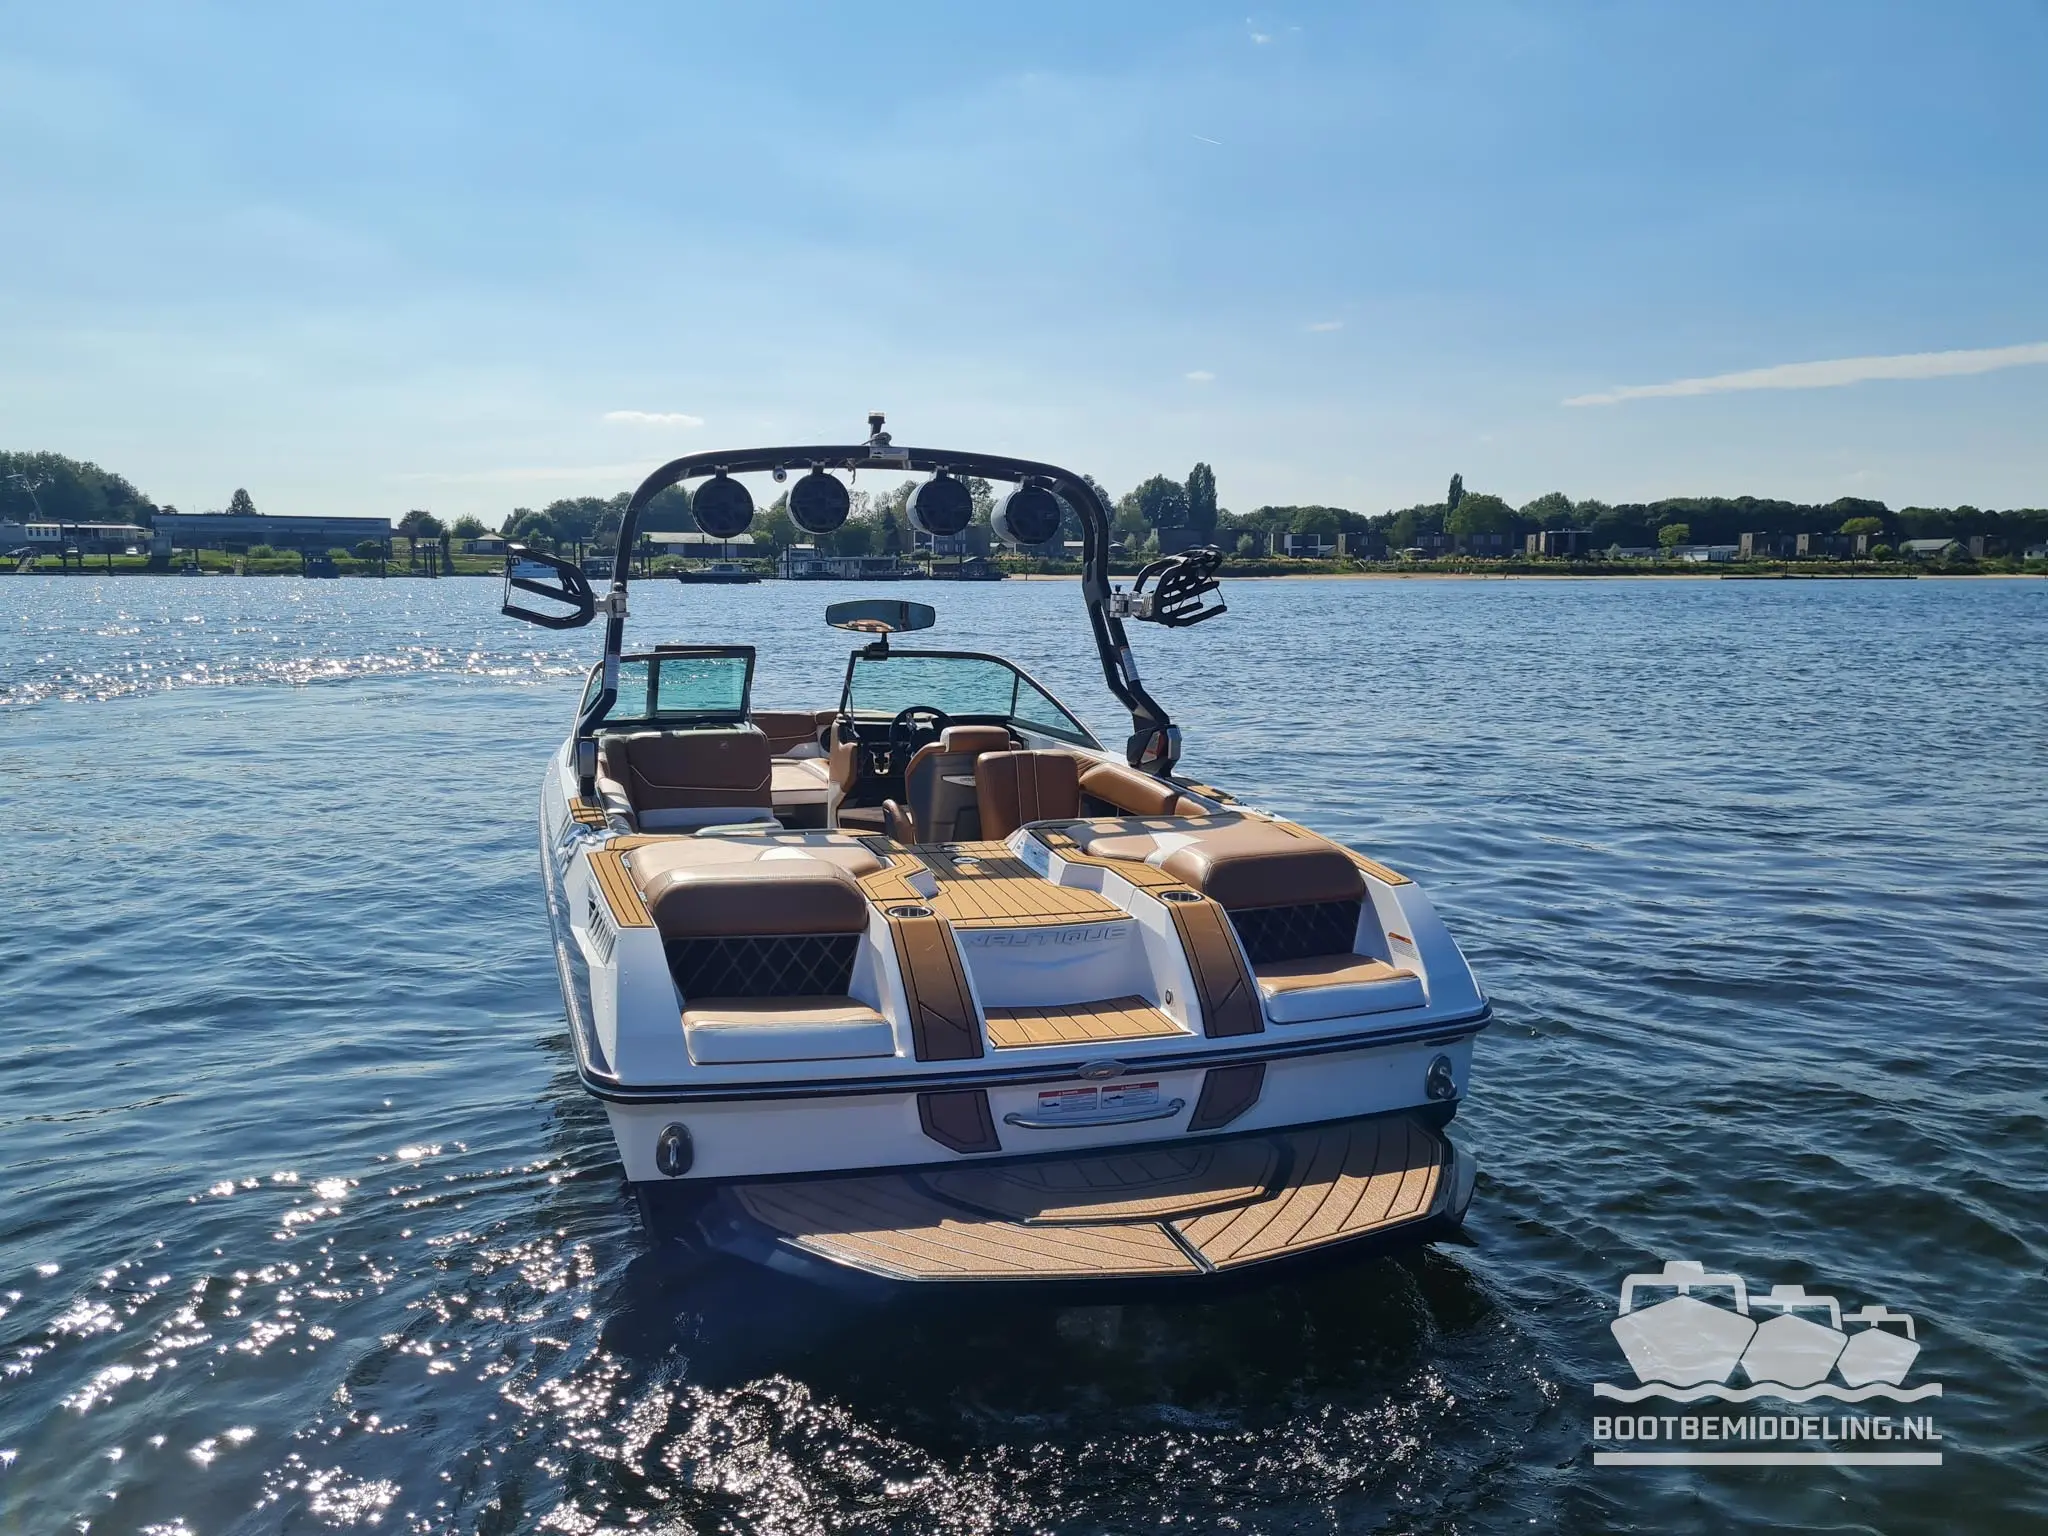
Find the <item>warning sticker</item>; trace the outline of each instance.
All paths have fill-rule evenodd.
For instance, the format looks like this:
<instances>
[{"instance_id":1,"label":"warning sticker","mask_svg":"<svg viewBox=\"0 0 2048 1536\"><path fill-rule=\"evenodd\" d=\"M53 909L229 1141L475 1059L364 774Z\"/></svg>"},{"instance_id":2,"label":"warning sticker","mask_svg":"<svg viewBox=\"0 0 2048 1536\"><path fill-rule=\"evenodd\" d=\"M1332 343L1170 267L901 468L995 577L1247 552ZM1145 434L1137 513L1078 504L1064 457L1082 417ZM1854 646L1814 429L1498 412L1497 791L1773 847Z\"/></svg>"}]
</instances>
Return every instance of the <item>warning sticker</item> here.
<instances>
[{"instance_id":1,"label":"warning sticker","mask_svg":"<svg viewBox=\"0 0 2048 1536\"><path fill-rule=\"evenodd\" d=\"M1093 1086L1088 1087L1041 1091L1038 1095L1038 1114L1046 1118L1064 1118L1095 1113L1099 1107L1099 1090Z\"/></svg>"},{"instance_id":2,"label":"warning sticker","mask_svg":"<svg viewBox=\"0 0 2048 1536\"><path fill-rule=\"evenodd\" d=\"M1040 1091L1037 1097L1039 1118L1069 1119L1155 1108L1160 1103L1159 1082L1155 1081L1112 1083L1098 1088L1093 1086Z\"/></svg>"},{"instance_id":3,"label":"warning sticker","mask_svg":"<svg viewBox=\"0 0 2048 1536\"><path fill-rule=\"evenodd\" d=\"M1159 1083L1155 1081L1110 1084L1101 1088L1100 1103L1103 1111L1145 1109L1157 1107L1159 1100Z\"/></svg>"}]
</instances>

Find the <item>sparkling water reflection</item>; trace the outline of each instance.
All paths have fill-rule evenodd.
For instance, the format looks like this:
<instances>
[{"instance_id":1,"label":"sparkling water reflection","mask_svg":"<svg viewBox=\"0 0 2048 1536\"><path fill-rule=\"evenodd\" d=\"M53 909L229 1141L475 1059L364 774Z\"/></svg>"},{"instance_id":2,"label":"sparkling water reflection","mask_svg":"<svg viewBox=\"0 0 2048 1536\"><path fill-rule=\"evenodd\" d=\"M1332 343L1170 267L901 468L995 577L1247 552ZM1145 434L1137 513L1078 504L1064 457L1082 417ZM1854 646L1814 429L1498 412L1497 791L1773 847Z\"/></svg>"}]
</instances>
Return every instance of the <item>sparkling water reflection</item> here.
<instances>
[{"instance_id":1,"label":"sparkling water reflection","mask_svg":"<svg viewBox=\"0 0 2048 1536\"><path fill-rule=\"evenodd\" d=\"M0 981L11 1047L0 1060L0 1530L981 1531L1832 1528L2037 1530L2048 1517L2040 1278L2048 1236L2047 1086L2034 1038L2044 1011L2048 593L2039 583L1235 583L1229 619L1175 636L1142 635L1148 679L1188 723L1191 768L1358 843L1424 880L1498 1002L1460 1135L1484 1166L1468 1243L1194 1304L1084 1308L943 1298L873 1312L737 1265L647 1249L621 1192L603 1118L575 1086L546 945L530 830L538 760L564 728L592 642L499 621L491 584L21 578L0 584L0 754L9 835ZM1926 1368L1946 1381L1943 1468L1695 1473L1591 1468L1589 1383L1616 1366L1606 1326L1618 1277L1671 1256L1875 1297L1922 1319ZM761 704L807 705L835 691L848 643L809 615L847 590L765 586L636 592L635 626L647 637L758 641ZM1069 582L933 591L942 642L1010 653L1118 740Z\"/></svg>"}]
</instances>

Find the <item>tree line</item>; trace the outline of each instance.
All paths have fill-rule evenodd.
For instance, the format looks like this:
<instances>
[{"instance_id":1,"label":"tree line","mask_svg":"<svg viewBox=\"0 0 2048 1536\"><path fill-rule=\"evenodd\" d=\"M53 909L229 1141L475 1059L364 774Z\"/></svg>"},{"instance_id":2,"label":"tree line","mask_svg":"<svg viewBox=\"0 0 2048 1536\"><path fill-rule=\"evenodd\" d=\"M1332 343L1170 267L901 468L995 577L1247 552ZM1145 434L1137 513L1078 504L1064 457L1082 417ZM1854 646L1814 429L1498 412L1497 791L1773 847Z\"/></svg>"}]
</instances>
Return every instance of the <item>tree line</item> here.
<instances>
[{"instance_id":1,"label":"tree line","mask_svg":"<svg viewBox=\"0 0 2048 1536\"><path fill-rule=\"evenodd\" d=\"M1162 534L1183 530L1237 552L1272 547L1276 534L1374 533L1397 552L1428 536L1506 535L1516 544L1530 532L1584 528L1590 549L1653 547L1661 543L1734 544L1742 534L1860 533L1893 545L1907 539L1995 536L2018 548L2048 541L2048 508L1989 510L1972 506L1891 508L1879 500L1845 497L1822 505L1753 497L1673 497L1645 503L1610 503L1552 491L1517 506L1490 492L1465 490L1457 476L1443 500L1369 514L1330 505L1264 505L1240 514L1219 506L1216 477L1208 463L1196 463L1183 480L1156 473L1119 496L1087 477L1111 513L1115 538L1130 552L1156 548ZM53 453L0 451L0 520L131 523L147 527L159 507L125 478L94 464ZM913 541L904 505L918 481L906 479L890 490L855 490L851 515L841 530L812 539L789 520L784 494L762 511L752 530L758 547L814 542L826 553L846 555L908 552ZM560 498L541 508L514 507L500 525L505 537L560 550L608 549L615 540L629 495ZM482 520L466 515L445 524L425 509L413 509L393 526L411 544L472 539L489 532ZM964 538L969 553L990 554L996 491L987 481L969 479L976 515ZM649 522L668 531L693 529L686 492L673 486L649 503ZM227 510L254 513L249 492L237 489ZM1078 539L1081 524L1070 508L1063 537Z\"/></svg>"},{"instance_id":2,"label":"tree line","mask_svg":"<svg viewBox=\"0 0 2048 1536\"><path fill-rule=\"evenodd\" d=\"M1915 506L1894 510L1881 501L1846 497L1822 505L1753 497L1673 497L1645 503L1610 504L1596 498L1576 499L1554 490L1516 507L1497 495L1478 491L1367 516L1336 507L1261 507L1244 519L1223 518L1223 527L1250 531L1310 533L1369 532L1379 535L1393 551L1414 547L1427 536L1505 535L1516 548L1529 533L1585 529L1590 550L1698 544L1736 544L1745 532L1787 537L1803 533L1867 534L1880 543L1934 537L1965 539L1976 533L2001 537L2017 545L2048 541L2048 508L1989 511L1966 505L1946 509Z\"/></svg>"}]
</instances>

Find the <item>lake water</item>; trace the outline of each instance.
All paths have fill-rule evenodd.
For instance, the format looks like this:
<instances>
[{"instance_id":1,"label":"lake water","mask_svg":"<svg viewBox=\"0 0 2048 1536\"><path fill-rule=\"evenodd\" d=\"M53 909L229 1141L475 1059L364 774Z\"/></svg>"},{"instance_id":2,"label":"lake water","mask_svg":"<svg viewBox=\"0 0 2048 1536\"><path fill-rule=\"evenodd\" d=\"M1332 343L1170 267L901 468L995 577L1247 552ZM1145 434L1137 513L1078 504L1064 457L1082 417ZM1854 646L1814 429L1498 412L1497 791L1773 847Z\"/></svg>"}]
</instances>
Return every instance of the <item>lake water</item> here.
<instances>
[{"instance_id":1,"label":"lake water","mask_svg":"<svg viewBox=\"0 0 2048 1536\"><path fill-rule=\"evenodd\" d=\"M1456 1134L1483 1165L1467 1241L1201 1303L1091 1308L937 1299L875 1313L754 1270L649 1251L623 1192L603 1117L575 1084L544 922L532 823L541 760L563 735L595 632L555 636L498 619L493 582L85 579L0 581L0 1017L0 1532L1023 1531L2031 1530L2048 1528L2048 958L2048 584L2037 582L1236 582L1227 619L1179 635L1137 628L1148 681L1187 726L1187 769L1359 845L1424 882L1497 1004ZM1670 1257L1913 1314L1945 1458L1941 1467L1640 1469L1592 1465L1593 1382L1628 1379L1609 1330L1621 1277ZM816 616L848 587L634 588L638 637L760 643L760 704L832 701L848 645ZM1120 741L1069 581L918 590L941 611L940 641L1009 652Z\"/></svg>"}]
</instances>

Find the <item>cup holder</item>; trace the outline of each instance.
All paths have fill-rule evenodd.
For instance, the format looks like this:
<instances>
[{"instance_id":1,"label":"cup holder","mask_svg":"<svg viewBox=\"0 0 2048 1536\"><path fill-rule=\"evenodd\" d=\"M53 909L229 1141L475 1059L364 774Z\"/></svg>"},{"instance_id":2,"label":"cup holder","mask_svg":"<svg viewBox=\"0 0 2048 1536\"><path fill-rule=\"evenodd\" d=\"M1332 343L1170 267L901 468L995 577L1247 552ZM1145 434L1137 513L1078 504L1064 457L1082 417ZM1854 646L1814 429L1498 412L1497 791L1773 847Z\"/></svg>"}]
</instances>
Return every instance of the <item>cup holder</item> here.
<instances>
[{"instance_id":1,"label":"cup holder","mask_svg":"<svg viewBox=\"0 0 2048 1536\"><path fill-rule=\"evenodd\" d=\"M933 916L932 908L917 904L898 904L885 909L886 915L896 918L921 918Z\"/></svg>"},{"instance_id":2,"label":"cup holder","mask_svg":"<svg viewBox=\"0 0 2048 1536\"><path fill-rule=\"evenodd\" d=\"M1205 899L1201 894L1194 891L1182 889L1169 889L1159 893L1161 899L1170 902L1187 903L1200 901Z\"/></svg>"}]
</instances>

